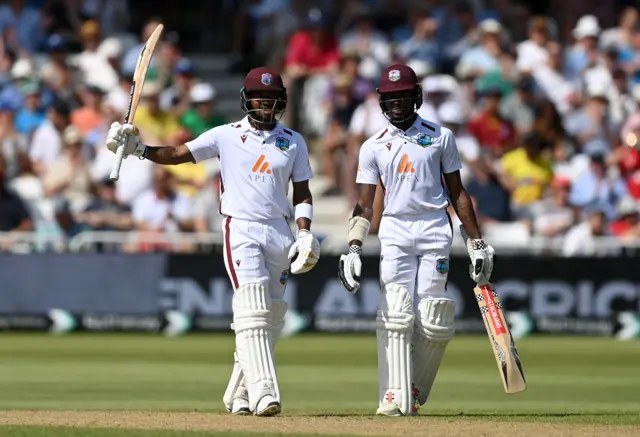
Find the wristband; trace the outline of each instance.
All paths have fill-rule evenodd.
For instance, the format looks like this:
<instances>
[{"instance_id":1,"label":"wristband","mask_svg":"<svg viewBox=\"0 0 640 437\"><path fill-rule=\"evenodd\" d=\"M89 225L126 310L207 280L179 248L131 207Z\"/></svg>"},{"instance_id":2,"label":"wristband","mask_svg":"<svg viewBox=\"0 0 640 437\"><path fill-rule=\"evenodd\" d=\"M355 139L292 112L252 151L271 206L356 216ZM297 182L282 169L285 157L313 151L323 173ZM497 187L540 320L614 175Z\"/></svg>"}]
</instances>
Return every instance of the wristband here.
<instances>
[{"instance_id":1,"label":"wristband","mask_svg":"<svg viewBox=\"0 0 640 437\"><path fill-rule=\"evenodd\" d=\"M301 203L296 205L294 209L295 213L295 218L296 222L299 218L306 218L310 220L312 220L313 216L313 207L311 204L307 203Z\"/></svg>"},{"instance_id":2,"label":"wristband","mask_svg":"<svg viewBox=\"0 0 640 437\"><path fill-rule=\"evenodd\" d=\"M362 217L358 216L359 217L353 217L349 219L348 238L348 242L355 240L363 242L365 238L369 231L370 226L370 222L366 219Z\"/></svg>"}]
</instances>

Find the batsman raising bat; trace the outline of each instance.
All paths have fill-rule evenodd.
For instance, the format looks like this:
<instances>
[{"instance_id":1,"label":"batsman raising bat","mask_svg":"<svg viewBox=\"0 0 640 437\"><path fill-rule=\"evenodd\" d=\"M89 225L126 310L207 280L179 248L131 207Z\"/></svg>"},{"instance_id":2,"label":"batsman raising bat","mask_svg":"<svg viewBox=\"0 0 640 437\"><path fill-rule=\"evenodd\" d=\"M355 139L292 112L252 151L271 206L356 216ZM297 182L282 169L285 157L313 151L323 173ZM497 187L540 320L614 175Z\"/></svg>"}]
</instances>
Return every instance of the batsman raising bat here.
<instances>
[{"instance_id":1,"label":"batsman raising bat","mask_svg":"<svg viewBox=\"0 0 640 437\"><path fill-rule=\"evenodd\" d=\"M450 202L470 236L467 248L471 259L470 277L477 283L489 281L493 267L494 249L483 241L469 196L462 185L460 176L461 162L454 137L450 130L423 119L416 113L423 101L422 89L414 71L406 65L394 64L382 73L378 90L380 106L389 124L365 142L360 149L357 179L361 194L348 225L349 253L341 256L339 263L339 277L348 291L355 293L360 285L362 243L368 233L373 213L373 203L378 181L384 190L384 205L378 233L381 245L380 280L382 291L377 320L379 403L377 414L391 416L417 416L418 407L426 403L447 346L454 335L455 302L447 294L447 281L452 233L452 224L446 210ZM449 200L442 182L443 177L450 194Z\"/></svg>"},{"instance_id":2,"label":"batsman raising bat","mask_svg":"<svg viewBox=\"0 0 640 437\"><path fill-rule=\"evenodd\" d=\"M223 215L224 261L234 292L232 303L234 329L236 337L235 364L223 401L231 414L271 416L281 413L281 402L274 356L274 346L284 324L284 317L288 307L283 298L288 275L308 272L317 264L320 253L319 241L310 232L313 210L309 181L313 174L309 163L307 146L301 134L280 125L279 120L286 109L287 94L280 75L270 68L258 68L247 73L241 93L241 105L246 117L239 121L211 129L193 140L178 147L151 147L141 143L137 130L130 124L113 123L108 135L107 146L114 153L123 145L125 157L131 155L167 166L220 157L221 195L219 212ZM298 230L297 239L293 236L287 220L290 210L287 194L290 180L293 184L293 203Z\"/></svg>"}]
</instances>

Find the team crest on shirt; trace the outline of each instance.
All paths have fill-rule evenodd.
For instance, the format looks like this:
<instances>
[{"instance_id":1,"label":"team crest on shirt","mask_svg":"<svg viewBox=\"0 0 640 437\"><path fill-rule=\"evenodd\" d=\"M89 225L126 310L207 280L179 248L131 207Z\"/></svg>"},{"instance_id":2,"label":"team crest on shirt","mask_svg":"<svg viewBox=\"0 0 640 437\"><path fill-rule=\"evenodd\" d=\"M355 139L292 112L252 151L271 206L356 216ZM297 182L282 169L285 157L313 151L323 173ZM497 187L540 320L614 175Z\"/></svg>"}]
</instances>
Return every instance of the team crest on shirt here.
<instances>
[{"instance_id":1,"label":"team crest on shirt","mask_svg":"<svg viewBox=\"0 0 640 437\"><path fill-rule=\"evenodd\" d=\"M281 274L280 278L280 282L282 285L286 285L289 275L289 270L284 270Z\"/></svg>"},{"instance_id":2,"label":"team crest on shirt","mask_svg":"<svg viewBox=\"0 0 640 437\"><path fill-rule=\"evenodd\" d=\"M390 70L388 76L389 80L393 82L397 82L400 79L401 75L400 71L398 70Z\"/></svg>"},{"instance_id":3,"label":"team crest on shirt","mask_svg":"<svg viewBox=\"0 0 640 437\"><path fill-rule=\"evenodd\" d=\"M427 147L433 144L433 140L431 136L423 133L422 133L418 135L417 140L418 145L422 147Z\"/></svg>"},{"instance_id":4,"label":"team crest on shirt","mask_svg":"<svg viewBox=\"0 0 640 437\"><path fill-rule=\"evenodd\" d=\"M436 267L435 265L436 271L437 271L441 274L445 274L448 273L449 269L449 259L447 258L441 258L436 261Z\"/></svg>"},{"instance_id":5,"label":"team crest on shirt","mask_svg":"<svg viewBox=\"0 0 640 437\"><path fill-rule=\"evenodd\" d=\"M290 148L290 144L289 140L283 137L277 137L275 142L275 146L282 151L286 151Z\"/></svg>"},{"instance_id":6,"label":"team crest on shirt","mask_svg":"<svg viewBox=\"0 0 640 437\"><path fill-rule=\"evenodd\" d=\"M261 76L261 83L267 86L271 85L273 82L273 78L271 74L269 73L263 73Z\"/></svg>"}]
</instances>

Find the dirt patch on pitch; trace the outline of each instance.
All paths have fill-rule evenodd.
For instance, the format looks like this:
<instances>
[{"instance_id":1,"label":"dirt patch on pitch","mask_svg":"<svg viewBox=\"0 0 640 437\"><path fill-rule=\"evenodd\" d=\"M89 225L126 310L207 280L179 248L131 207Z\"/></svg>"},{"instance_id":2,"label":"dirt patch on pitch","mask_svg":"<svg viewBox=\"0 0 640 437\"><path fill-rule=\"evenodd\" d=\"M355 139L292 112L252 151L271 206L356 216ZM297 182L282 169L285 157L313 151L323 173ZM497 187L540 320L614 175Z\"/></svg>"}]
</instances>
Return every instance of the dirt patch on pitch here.
<instances>
[{"instance_id":1,"label":"dirt patch on pitch","mask_svg":"<svg viewBox=\"0 0 640 437\"><path fill-rule=\"evenodd\" d=\"M495 437L532 437L545 436L574 437L598 437L610 435L621 436L638 436L638 428L629 426L612 426L547 423L505 422L473 420L462 418L441 418L433 417L403 418L308 416L283 416L274 418L240 417L214 413L164 412L116 412L38 411L0 411L0 425L70 427L197 431L241 431L261 433L325 435L398 436L419 436L430 435L448 437L486 436Z\"/></svg>"}]
</instances>

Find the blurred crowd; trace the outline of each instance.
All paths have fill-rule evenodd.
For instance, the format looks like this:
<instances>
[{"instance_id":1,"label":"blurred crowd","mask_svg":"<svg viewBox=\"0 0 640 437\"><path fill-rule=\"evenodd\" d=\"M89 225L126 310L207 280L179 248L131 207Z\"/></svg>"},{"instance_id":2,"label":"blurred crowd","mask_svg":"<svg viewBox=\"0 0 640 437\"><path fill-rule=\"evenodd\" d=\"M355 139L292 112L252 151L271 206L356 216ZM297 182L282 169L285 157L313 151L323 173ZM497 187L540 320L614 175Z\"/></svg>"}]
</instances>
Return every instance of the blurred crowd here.
<instances>
[{"instance_id":1,"label":"blurred crowd","mask_svg":"<svg viewBox=\"0 0 640 437\"><path fill-rule=\"evenodd\" d=\"M551 15L537 16L521 2L473 0L343 0L245 0L227 3L233 12L228 24L233 37L231 73L244 74L251 67L264 63L282 69L290 95L284 123L303 132L329 186L315 197L343 196L351 209L356 200L355 174L359 148L363 141L387 123L380 110L375 89L381 70L394 61L408 63L421 79L425 97L420 116L453 129L463 162L462 179L473 198L485 236L525 242L533 235L556 241L566 255L596 255L595 237L606 235L625 241L640 241L640 143L640 20L637 8L624 9L614 27L603 26L597 14L577 17L566 33ZM144 41L160 21L152 17L135 33L130 32L129 0L7 0L0 5L0 231L31 231L46 237L72 238L84 231L138 230L150 235L174 231L219 232L217 161L166 167L130 157L124 161L120 181L114 185L108 177L115 157L103 146L109 125L126 113L133 72ZM200 77L192 61L181 51L180 34L166 28L151 65L135 121L148 145L177 145L231 119L216 111L216 89ZM133 243L130 250L156 250L156 245Z\"/></svg>"},{"instance_id":2,"label":"blurred crowd","mask_svg":"<svg viewBox=\"0 0 640 437\"><path fill-rule=\"evenodd\" d=\"M128 0L39 1L11 0L0 5L0 90L0 232L19 231L35 232L43 241L69 240L85 231L110 231L135 230L150 234L181 231L218 232L217 219L218 183L216 163L160 167L150 162L129 157L123 163L120 180L116 185L108 178L115 158L103 145L111 122L122 121L127 109L134 70L143 44L160 21L156 18L150 18L137 36L127 30ZM179 145L214 127L227 122L226 117L215 111L216 89L200 79L192 61L181 54L179 34L166 28L148 73L134 121L142 133L142 140L151 145ZM155 250L156 246L129 242L130 250Z\"/></svg>"},{"instance_id":3,"label":"blurred crowd","mask_svg":"<svg viewBox=\"0 0 640 437\"><path fill-rule=\"evenodd\" d=\"M525 244L533 236L547 237L567 255L596 255L595 237L608 236L632 243L639 241L640 157L638 138L640 129L640 20L637 8L624 8L615 27L604 28L596 15L585 14L576 19L564 34L551 16L536 16L519 2L449 1L420 1L348 0L342 3L338 17L330 2L315 1L313 8L299 12L296 30L270 26L286 8L288 15L298 13L289 7L299 2L275 1L253 1L248 10L262 42L254 47L269 61L283 68L291 94L287 123L317 140L313 152L322 160L322 170L330 184L324 196L347 196L350 208L358 198L354 184L359 148L364 140L386 125L375 89L381 70L393 62L410 64L422 81L425 101L419 112L423 118L453 129L463 161L462 179L473 199L486 238ZM287 35L284 45L264 42L281 40Z\"/></svg>"}]
</instances>

